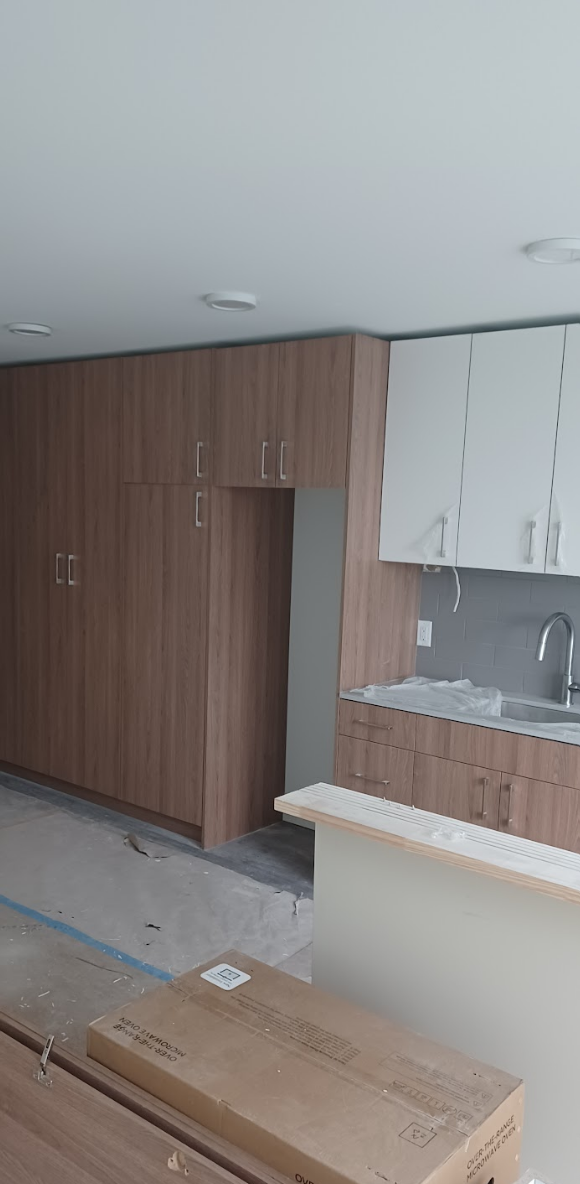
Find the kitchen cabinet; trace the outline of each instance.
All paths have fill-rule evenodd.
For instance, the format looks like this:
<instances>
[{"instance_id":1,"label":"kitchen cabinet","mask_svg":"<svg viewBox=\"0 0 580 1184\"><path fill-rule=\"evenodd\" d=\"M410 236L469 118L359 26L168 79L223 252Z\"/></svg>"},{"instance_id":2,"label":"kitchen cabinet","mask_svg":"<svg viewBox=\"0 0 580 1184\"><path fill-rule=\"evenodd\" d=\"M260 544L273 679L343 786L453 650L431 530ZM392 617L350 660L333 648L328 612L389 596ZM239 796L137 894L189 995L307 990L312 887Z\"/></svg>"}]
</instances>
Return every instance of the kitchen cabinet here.
<instances>
[{"instance_id":1,"label":"kitchen cabinet","mask_svg":"<svg viewBox=\"0 0 580 1184\"><path fill-rule=\"evenodd\" d=\"M416 753L414 763L412 804L416 807L427 811L483 826L498 829L501 774L491 770Z\"/></svg>"},{"instance_id":2,"label":"kitchen cabinet","mask_svg":"<svg viewBox=\"0 0 580 1184\"><path fill-rule=\"evenodd\" d=\"M279 360L279 344L226 348L215 352L213 398L213 479L217 485L265 488L276 486L277 458L277 403Z\"/></svg>"},{"instance_id":3,"label":"kitchen cabinet","mask_svg":"<svg viewBox=\"0 0 580 1184\"><path fill-rule=\"evenodd\" d=\"M392 344L389 371L379 553L380 559L408 563L425 563L443 566L456 564L471 345L471 334L398 341Z\"/></svg>"},{"instance_id":4,"label":"kitchen cabinet","mask_svg":"<svg viewBox=\"0 0 580 1184\"><path fill-rule=\"evenodd\" d=\"M580 324L566 326L566 332L557 439L555 456L546 559L546 571L552 574L580 575L580 524L578 512L578 442L580 438Z\"/></svg>"},{"instance_id":5,"label":"kitchen cabinet","mask_svg":"<svg viewBox=\"0 0 580 1184\"><path fill-rule=\"evenodd\" d=\"M16 450L15 445L15 407L10 370L0 371L0 552L2 559L0 566L0 621L2 625L2 677L0 681L0 750L10 762L17 763L16 698L16 673L17 669L16 648L16 623L17 619L15 553L18 518Z\"/></svg>"},{"instance_id":6,"label":"kitchen cabinet","mask_svg":"<svg viewBox=\"0 0 580 1184\"><path fill-rule=\"evenodd\" d=\"M282 487L345 487L346 480L351 374L352 337L344 336L314 340L283 343L280 347L280 366L277 425L278 446L277 467L277 484Z\"/></svg>"},{"instance_id":7,"label":"kitchen cabinet","mask_svg":"<svg viewBox=\"0 0 580 1184\"><path fill-rule=\"evenodd\" d=\"M339 735L338 740L337 771L337 782L340 786L408 805L412 804L413 772L413 753L408 751L387 745L365 741L345 736Z\"/></svg>"},{"instance_id":8,"label":"kitchen cabinet","mask_svg":"<svg viewBox=\"0 0 580 1184\"><path fill-rule=\"evenodd\" d=\"M216 350L214 365L214 415L213 422L214 482L219 485L263 488L324 487L345 487L350 407L352 338L346 336L271 345L248 346Z\"/></svg>"},{"instance_id":9,"label":"kitchen cabinet","mask_svg":"<svg viewBox=\"0 0 580 1184\"><path fill-rule=\"evenodd\" d=\"M199 827L202 819L206 685L207 530L207 493L188 486L126 484L124 488L124 623L122 693L123 727L121 799Z\"/></svg>"},{"instance_id":10,"label":"kitchen cabinet","mask_svg":"<svg viewBox=\"0 0 580 1184\"><path fill-rule=\"evenodd\" d=\"M210 411L212 350L192 350L131 357L122 360L123 388L123 478L125 482L186 484L200 486L208 483L210 463Z\"/></svg>"},{"instance_id":11,"label":"kitchen cabinet","mask_svg":"<svg viewBox=\"0 0 580 1184\"><path fill-rule=\"evenodd\" d=\"M508 774L503 774L501 784L501 795L499 817L499 829L538 842L580 853L580 791L566 786L560 786Z\"/></svg>"},{"instance_id":12,"label":"kitchen cabinet","mask_svg":"<svg viewBox=\"0 0 580 1184\"><path fill-rule=\"evenodd\" d=\"M564 326L474 334L472 347L457 562L460 566L534 572L544 572L564 342Z\"/></svg>"},{"instance_id":13,"label":"kitchen cabinet","mask_svg":"<svg viewBox=\"0 0 580 1184\"><path fill-rule=\"evenodd\" d=\"M352 700L340 699L339 704L338 729L341 734L369 741L411 750L415 748L416 716L410 712L393 709L370 703L363 703Z\"/></svg>"}]
</instances>

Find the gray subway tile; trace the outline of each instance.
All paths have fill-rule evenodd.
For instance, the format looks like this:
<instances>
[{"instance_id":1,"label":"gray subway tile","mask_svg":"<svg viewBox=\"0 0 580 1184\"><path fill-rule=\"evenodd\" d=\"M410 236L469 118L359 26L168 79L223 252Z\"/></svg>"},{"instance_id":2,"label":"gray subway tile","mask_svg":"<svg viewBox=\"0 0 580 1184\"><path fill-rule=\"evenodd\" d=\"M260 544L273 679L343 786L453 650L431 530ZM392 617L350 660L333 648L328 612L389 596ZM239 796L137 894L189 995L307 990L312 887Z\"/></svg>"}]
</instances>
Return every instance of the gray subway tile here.
<instances>
[{"instance_id":1,"label":"gray subway tile","mask_svg":"<svg viewBox=\"0 0 580 1184\"><path fill-rule=\"evenodd\" d=\"M433 648L436 657L457 659L463 663L468 662L479 665L493 667L495 648L492 644L477 642L461 639L454 641L447 641L445 645L440 644L438 636Z\"/></svg>"},{"instance_id":2,"label":"gray subway tile","mask_svg":"<svg viewBox=\"0 0 580 1184\"><path fill-rule=\"evenodd\" d=\"M462 676L478 686L496 687L505 692L521 693L523 689L523 673L516 671L510 671L467 663L464 663Z\"/></svg>"},{"instance_id":3,"label":"gray subway tile","mask_svg":"<svg viewBox=\"0 0 580 1184\"><path fill-rule=\"evenodd\" d=\"M420 676L442 680L456 681L462 677L462 665L460 660L434 657L430 649L419 647L417 654L416 674Z\"/></svg>"},{"instance_id":4,"label":"gray subway tile","mask_svg":"<svg viewBox=\"0 0 580 1184\"><path fill-rule=\"evenodd\" d=\"M520 671L524 673L551 674L561 669L561 662L557 653L551 653L547 651L543 663L539 663L535 656L535 648L526 648L497 645L495 649L493 665L499 668Z\"/></svg>"},{"instance_id":5,"label":"gray subway tile","mask_svg":"<svg viewBox=\"0 0 580 1184\"><path fill-rule=\"evenodd\" d=\"M524 674L524 693L531 695L554 700L559 700L562 682L561 674L547 673L542 673L536 674Z\"/></svg>"},{"instance_id":6,"label":"gray subway tile","mask_svg":"<svg viewBox=\"0 0 580 1184\"><path fill-rule=\"evenodd\" d=\"M468 618L466 624L466 638L471 641L487 642L496 645L508 645L526 648L527 639L527 627L526 623L505 620L489 621L482 620L472 621Z\"/></svg>"}]
</instances>

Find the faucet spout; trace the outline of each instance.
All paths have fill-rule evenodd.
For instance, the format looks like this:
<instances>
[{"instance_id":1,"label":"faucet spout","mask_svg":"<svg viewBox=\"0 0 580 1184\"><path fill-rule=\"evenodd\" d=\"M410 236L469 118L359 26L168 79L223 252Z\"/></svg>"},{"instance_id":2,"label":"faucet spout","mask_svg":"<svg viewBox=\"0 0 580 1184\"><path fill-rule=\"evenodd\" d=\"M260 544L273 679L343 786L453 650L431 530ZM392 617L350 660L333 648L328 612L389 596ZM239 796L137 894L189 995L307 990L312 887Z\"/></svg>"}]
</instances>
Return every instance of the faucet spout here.
<instances>
[{"instance_id":1,"label":"faucet spout","mask_svg":"<svg viewBox=\"0 0 580 1184\"><path fill-rule=\"evenodd\" d=\"M535 657L540 661L544 660L547 642L553 627L558 621L562 621L566 629L567 637L564 670L562 681L561 702L569 708L572 704L572 697L575 692L580 689L573 681L573 669L575 645L575 626L570 616L561 610L551 614L542 625L538 639Z\"/></svg>"}]
</instances>

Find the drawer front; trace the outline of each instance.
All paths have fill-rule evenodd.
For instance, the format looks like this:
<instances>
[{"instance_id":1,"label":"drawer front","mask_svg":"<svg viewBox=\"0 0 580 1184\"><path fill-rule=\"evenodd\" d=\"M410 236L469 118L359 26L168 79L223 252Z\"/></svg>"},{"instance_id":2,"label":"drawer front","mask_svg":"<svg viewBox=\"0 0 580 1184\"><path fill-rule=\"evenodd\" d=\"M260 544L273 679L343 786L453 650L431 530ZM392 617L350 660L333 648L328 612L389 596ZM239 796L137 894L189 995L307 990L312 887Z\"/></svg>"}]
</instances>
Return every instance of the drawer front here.
<instances>
[{"instance_id":1,"label":"drawer front","mask_svg":"<svg viewBox=\"0 0 580 1184\"><path fill-rule=\"evenodd\" d=\"M516 776L504 774L502 778L499 820L499 828L502 832L516 835L541 843L580 853L580 790Z\"/></svg>"},{"instance_id":2,"label":"drawer front","mask_svg":"<svg viewBox=\"0 0 580 1184\"><path fill-rule=\"evenodd\" d=\"M339 703L339 734L350 736L376 743L385 744L404 749L414 750L415 746L416 716L408 712L400 711L380 706L341 699Z\"/></svg>"},{"instance_id":3,"label":"drawer front","mask_svg":"<svg viewBox=\"0 0 580 1184\"><path fill-rule=\"evenodd\" d=\"M413 753L406 750L344 736L338 736L337 782L340 786L408 805L412 804Z\"/></svg>"},{"instance_id":4,"label":"drawer front","mask_svg":"<svg viewBox=\"0 0 580 1184\"><path fill-rule=\"evenodd\" d=\"M500 773L488 769L421 754L417 752L415 756L413 782L413 805L423 810L479 825L497 829L499 824Z\"/></svg>"}]
</instances>

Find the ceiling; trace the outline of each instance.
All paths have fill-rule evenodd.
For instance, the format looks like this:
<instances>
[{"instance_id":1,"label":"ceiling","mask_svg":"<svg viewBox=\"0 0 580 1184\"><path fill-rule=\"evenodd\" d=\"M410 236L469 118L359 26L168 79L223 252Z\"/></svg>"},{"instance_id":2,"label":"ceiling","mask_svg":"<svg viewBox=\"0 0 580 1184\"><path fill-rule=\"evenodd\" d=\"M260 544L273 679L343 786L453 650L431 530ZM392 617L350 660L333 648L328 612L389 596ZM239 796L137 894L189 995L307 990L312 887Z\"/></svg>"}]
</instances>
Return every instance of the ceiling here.
<instances>
[{"instance_id":1,"label":"ceiling","mask_svg":"<svg viewBox=\"0 0 580 1184\"><path fill-rule=\"evenodd\" d=\"M47 322L55 330L50 340L30 341L0 329L0 362L142 350L359 329L387 337L465 327L571 319L580 317L580 267L531 266L522 253L523 244L540 237L580 235L580 4L573 0L176 0L0 0L0 99L3 113L0 155L0 326L18 320ZM260 306L252 313L211 312L202 302L203 294L223 288L256 292Z\"/></svg>"}]
</instances>

